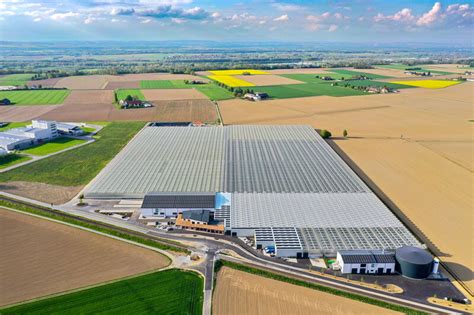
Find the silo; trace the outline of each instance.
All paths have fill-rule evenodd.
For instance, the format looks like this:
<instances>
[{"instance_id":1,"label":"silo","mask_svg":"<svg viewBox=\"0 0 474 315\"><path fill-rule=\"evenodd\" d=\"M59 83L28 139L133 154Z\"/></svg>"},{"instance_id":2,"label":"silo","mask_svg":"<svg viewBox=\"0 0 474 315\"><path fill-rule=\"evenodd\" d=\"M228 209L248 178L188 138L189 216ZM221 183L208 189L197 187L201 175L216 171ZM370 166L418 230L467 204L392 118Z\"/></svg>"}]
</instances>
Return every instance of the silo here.
<instances>
[{"instance_id":1,"label":"silo","mask_svg":"<svg viewBox=\"0 0 474 315\"><path fill-rule=\"evenodd\" d=\"M406 246L397 249L395 254L396 262L396 270L404 276L411 278L418 279L423 279L429 276L432 270L433 259L431 255L426 251L422 249L416 247L412 247Z\"/></svg>"}]
</instances>

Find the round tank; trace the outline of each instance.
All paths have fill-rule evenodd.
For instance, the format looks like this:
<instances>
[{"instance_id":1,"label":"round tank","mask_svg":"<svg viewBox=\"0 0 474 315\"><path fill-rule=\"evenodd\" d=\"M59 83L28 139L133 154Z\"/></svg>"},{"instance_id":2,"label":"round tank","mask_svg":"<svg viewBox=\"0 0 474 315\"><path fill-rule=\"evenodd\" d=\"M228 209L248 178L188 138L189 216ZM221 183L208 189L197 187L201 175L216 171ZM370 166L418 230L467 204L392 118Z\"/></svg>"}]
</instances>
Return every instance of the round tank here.
<instances>
[{"instance_id":1,"label":"round tank","mask_svg":"<svg viewBox=\"0 0 474 315\"><path fill-rule=\"evenodd\" d=\"M422 249L415 247L410 247L402 247L396 250L395 256L397 264L396 263L396 268L398 272L407 277L417 279L423 279L429 276L432 270L433 259L431 255L426 251Z\"/></svg>"}]
</instances>

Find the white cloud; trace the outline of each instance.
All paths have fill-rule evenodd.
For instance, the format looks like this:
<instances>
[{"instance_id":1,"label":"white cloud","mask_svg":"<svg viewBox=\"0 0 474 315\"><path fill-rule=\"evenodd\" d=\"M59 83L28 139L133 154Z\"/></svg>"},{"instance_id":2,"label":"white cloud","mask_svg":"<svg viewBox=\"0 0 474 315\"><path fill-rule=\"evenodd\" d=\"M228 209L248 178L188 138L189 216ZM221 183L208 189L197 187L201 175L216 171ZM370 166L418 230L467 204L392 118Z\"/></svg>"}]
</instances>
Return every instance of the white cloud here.
<instances>
[{"instance_id":1,"label":"white cloud","mask_svg":"<svg viewBox=\"0 0 474 315\"><path fill-rule=\"evenodd\" d=\"M330 26L328 30L329 32L333 32L337 30L338 29L338 25L333 24L331 25Z\"/></svg>"},{"instance_id":2,"label":"white cloud","mask_svg":"<svg viewBox=\"0 0 474 315\"><path fill-rule=\"evenodd\" d=\"M448 6L446 11L447 11L448 14L461 14L469 10L470 6L469 4L453 4Z\"/></svg>"},{"instance_id":3,"label":"white cloud","mask_svg":"<svg viewBox=\"0 0 474 315\"><path fill-rule=\"evenodd\" d=\"M84 24L89 25L87 24L91 24L96 21L96 18L92 17L89 17L84 20Z\"/></svg>"},{"instance_id":4,"label":"white cloud","mask_svg":"<svg viewBox=\"0 0 474 315\"><path fill-rule=\"evenodd\" d=\"M212 13L211 17L213 18L217 18L216 19L221 17L221 14L219 12L215 12L213 13Z\"/></svg>"},{"instance_id":5,"label":"white cloud","mask_svg":"<svg viewBox=\"0 0 474 315\"><path fill-rule=\"evenodd\" d=\"M181 18L173 18L171 19L173 23L180 24L182 24L186 22L188 20Z\"/></svg>"},{"instance_id":6,"label":"white cloud","mask_svg":"<svg viewBox=\"0 0 474 315\"><path fill-rule=\"evenodd\" d=\"M304 7L299 5L286 3L273 3L272 6L278 10L281 11L286 12L299 11L303 9L304 9Z\"/></svg>"},{"instance_id":7,"label":"white cloud","mask_svg":"<svg viewBox=\"0 0 474 315\"><path fill-rule=\"evenodd\" d=\"M50 18L53 20L58 21L63 20L74 17L77 17L81 14L74 12L68 12L66 13L56 13L51 15Z\"/></svg>"},{"instance_id":8,"label":"white cloud","mask_svg":"<svg viewBox=\"0 0 474 315\"><path fill-rule=\"evenodd\" d=\"M32 21L36 22L40 22L42 19L38 17L39 18L36 18Z\"/></svg>"},{"instance_id":9,"label":"white cloud","mask_svg":"<svg viewBox=\"0 0 474 315\"><path fill-rule=\"evenodd\" d=\"M150 19L145 19L140 22L142 24L148 24L152 22L152 20Z\"/></svg>"},{"instance_id":10,"label":"white cloud","mask_svg":"<svg viewBox=\"0 0 474 315\"><path fill-rule=\"evenodd\" d=\"M401 10L392 15L388 15L386 16L380 13L379 13L374 17L374 21L377 22L388 21L407 22L405 23L411 22L415 20L415 16L412 15L412 11L408 8L405 8Z\"/></svg>"},{"instance_id":11,"label":"white cloud","mask_svg":"<svg viewBox=\"0 0 474 315\"><path fill-rule=\"evenodd\" d=\"M278 22L282 22L290 20L289 19L289 17L286 13L285 15L281 15L281 16L274 19L274 21Z\"/></svg>"},{"instance_id":12,"label":"white cloud","mask_svg":"<svg viewBox=\"0 0 474 315\"><path fill-rule=\"evenodd\" d=\"M436 22L440 17L441 8L441 4L440 2L436 2L433 6L431 10L424 14L417 20L416 25L421 26L425 26L430 25Z\"/></svg>"}]
</instances>

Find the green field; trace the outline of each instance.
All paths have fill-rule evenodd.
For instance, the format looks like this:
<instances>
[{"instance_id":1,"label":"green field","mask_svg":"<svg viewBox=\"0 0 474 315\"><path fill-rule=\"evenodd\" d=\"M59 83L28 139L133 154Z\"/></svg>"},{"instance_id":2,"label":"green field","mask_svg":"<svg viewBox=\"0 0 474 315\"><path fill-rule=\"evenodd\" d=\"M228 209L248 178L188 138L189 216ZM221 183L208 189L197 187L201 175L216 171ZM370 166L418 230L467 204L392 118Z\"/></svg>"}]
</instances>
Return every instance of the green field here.
<instances>
[{"instance_id":1,"label":"green field","mask_svg":"<svg viewBox=\"0 0 474 315\"><path fill-rule=\"evenodd\" d=\"M14 86L25 85L32 78L33 74L10 74L12 75L8 75L1 77L0 78L0 86Z\"/></svg>"},{"instance_id":2,"label":"green field","mask_svg":"<svg viewBox=\"0 0 474 315\"><path fill-rule=\"evenodd\" d=\"M144 81L140 81L140 88L145 89L187 89L192 88L195 86L191 84L185 84L184 80L142 80Z\"/></svg>"},{"instance_id":3,"label":"green field","mask_svg":"<svg viewBox=\"0 0 474 315\"><path fill-rule=\"evenodd\" d=\"M21 163L32 159L30 157L17 154L8 154L10 155L2 156L0 158L0 169L2 169Z\"/></svg>"},{"instance_id":4,"label":"green field","mask_svg":"<svg viewBox=\"0 0 474 315\"><path fill-rule=\"evenodd\" d=\"M141 91L138 89L119 89L115 91L118 100L122 100L126 99L127 96L130 95L139 99L140 100L145 101L145 98Z\"/></svg>"},{"instance_id":5,"label":"green field","mask_svg":"<svg viewBox=\"0 0 474 315\"><path fill-rule=\"evenodd\" d=\"M205 95L210 99L215 101L231 99L234 98L234 94L226 89L219 86L214 83L208 83L210 84L200 85L195 85L195 89L199 91Z\"/></svg>"},{"instance_id":6,"label":"green field","mask_svg":"<svg viewBox=\"0 0 474 315\"><path fill-rule=\"evenodd\" d=\"M0 132L15 128L24 127L32 123L30 122L9 122L6 126L2 127L0 127Z\"/></svg>"},{"instance_id":7,"label":"green field","mask_svg":"<svg viewBox=\"0 0 474 315\"><path fill-rule=\"evenodd\" d=\"M99 172L128 142L145 124L142 122L112 122L101 130L97 135L97 141L79 148L58 154L15 169L4 173L0 173L0 182L13 181L17 180L22 181L39 182L64 186L70 186L85 185L96 176Z\"/></svg>"},{"instance_id":8,"label":"green field","mask_svg":"<svg viewBox=\"0 0 474 315\"><path fill-rule=\"evenodd\" d=\"M203 279L196 273L172 269L131 278L100 286L71 293L53 297L0 310L0 314L193 314L198 315L202 314L203 292Z\"/></svg>"},{"instance_id":9,"label":"green field","mask_svg":"<svg viewBox=\"0 0 474 315\"><path fill-rule=\"evenodd\" d=\"M432 74L441 75L445 75L456 74L452 72L451 72L436 70L431 70L426 68L421 65L417 66L418 65L411 66L400 64L391 64L387 65L376 65L376 67L380 68L384 68L400 70L406 70L412 68L421 68L413 71L420 72L431 72ZM425 65L428 67L429 69L429 65Z\"/></svg>"},{"instance_id":10,"label":"green field","mask_svg":"<svg viewBox=\"0 0 474 315\"><path fill-rule=\"evenodd\" d=\"M347 80L345 81L337 83L342 86L345 84L349 84L355 86L365 86L367 87L372 86L383 87L385 86L389 88L396 89L415 88L412 86L406 85L387 82L382 82L370 80Z\"/></svg>"},{"instance_id":11,"label":"green field","mask_svg":"<svg viewBox=\"0 0 474 315\"><path fill-rule=\"evenodd\" d=\"M68 138L66 137L62 137L60 138L54 139L46 143L35 146L22 151L20 152L33 155L42 156L57 152L86 142L86 140Z\"/></svg>"},{"instance_id":12,"label":"green field","mask_svg":"<svg viewBox=\"0 0 474 315\"><path fill-rule=\"evenodd\" d=\"M276 85L277 86L264 86L252 87L253 90L257 92L264 92L268 94L272 98L278 99L317 96L325 95L339 97L344 96L363 95L367 95L367 93L362 91L340 87L335 86L331 86L331 83L308 83L306 84Z\"/></svg>"},{"instance_id":13,"label":"green field","mask_svg":"<svg viewBox=\"0 0 474 315\"><path fill-rule=\"evenodd\" d=\"M336 80L339 80L345 76L337 73L329 73L325 74L288 74L278 75L284 77L308 83L323 83L332 82L330 81L326 81L321 79L321 77L326 76L328 76ZM319 78L315 77L319 75Z\"/></svg>"},{"instance_id":14,"label":"green field","mask_svg":"<svg viewBox=\"0 0 474 315\"><path fill-rule=\"evenodd\" d=\"M355 70L337 69L331 69L327 71L339 74L344 76L345 79L349 79L353 76L361 75L365 76L369 78L376 79L381 79L390 78L392 77L380 75L368 73L366 73L359 71Z\"/></svg>"},{"instance_id":15,"label":"green field","mask_svg":"<svg viewBox=\"0 0 474 315\"><path fill-rule=\"evenodd\" d=\"M19 90L17 91L0 91L0 99L7 98L15 105L44 105L59 104L63 103L66 98L70 93L70 90Z\"/></svg>"}]
</instances>

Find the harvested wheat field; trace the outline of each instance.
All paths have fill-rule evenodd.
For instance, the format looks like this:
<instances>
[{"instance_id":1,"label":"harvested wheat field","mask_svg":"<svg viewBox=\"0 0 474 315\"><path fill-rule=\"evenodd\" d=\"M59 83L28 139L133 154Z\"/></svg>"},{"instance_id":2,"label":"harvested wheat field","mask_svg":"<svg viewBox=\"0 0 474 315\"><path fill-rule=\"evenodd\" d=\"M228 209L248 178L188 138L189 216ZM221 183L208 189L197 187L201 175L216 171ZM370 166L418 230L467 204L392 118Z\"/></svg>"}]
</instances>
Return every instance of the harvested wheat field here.
<instances>
[{"instance_id":1,"label":"harvested wheat field","mask_svg":"<svg viewBox=\"0 0 474 315\"><path fill-rule=\"evenodd\" d=\"M474 70L468 66L470 65L444 64L433 64L431 65L423 65L423 68L436 71L443 71L455 73L464 74L465 71L472 71Z\"/></svg>"},{"instance_id":2,"label":"harvested wheat field","mask_svg":"<svg viewBox=\"0 0 474 315\"><path fill-rule=\"evenodd\" d=\"M145 97L146 101L155 101L176 100L189 100L208 99L205 95L198 91L194 89L143 89L142 92Z\"/></svg>"},{"instance_id":3,"label":"harvested wheat field","mask_svg":"<svg viewBox=\"0 0 474 315\"><path fill-rule=\"evenodd\" d=\"M473 173L469 167L474 149L474 124L468 120L473 119L473 84L468 82L441 89L408 89L396 94L344 97L317 97L283 100L272 100L254 103L237 100L219 102L224 124L308 124L320 129L329 129L335 137L341 137L343 130L348 129L349 139L335 139L335 143L395 205L405 217L404 221L413 229L458 279L473 292L474 284L472 273L474 266L474 241L472 225L473 215L474 193L472 189Z\"/></svg>"},{"instance_id":4,"label":"harvested wheat field","mask_svg":"<svg viewBox=\"0 0 474 315\"><path fill-rule=\"evenodd\" d=\"M53 110L60 108L61 105L43 105L39 106L0 106L0 121L5 122L11 122L28 121L36 118Z\"/></svg>"},{"instance_id":5,"label":"harvested wheat field","mask_svg":"<svg viewBox=\"0 0 474 315\"><path fill-rule=\"evenodd\" d=\"M358 71L370 74L386 76L390 77L399 78L411 77L411 75L409 74L405 74L405 70L394 69L386 68L363 69L355 69L351 68L347 70Z\"/></svg>"},{"instance_id":6,"label":"harvested wheat field","mask_svg":"<svg viewBox=\"0 0 474 315\"><path fill-rule=\"evenodd\" d=\"M0 191L7 192L16 195L40 201L50 204L51 203L58 205L59 204L63 204L69 201L74 197L82 190L83 186L61 186L35 182L17 181L12 181L10 182L0 183Z\"/></svg>"},{"instance_id":7,"label":"harvested wheat field","mask_svg":"<svg viewBox=\"0 0 474 315\"><path fill-rule=\"evenodd\" d=\"M2 254L0 258L0 281L1 285L0 306L16 303L27 300L95 284L165 267L170 262L167 258L155 252L72 227L23 214L7 210L0 210L0 247Z\"/></svg>"},{"instance_id":8,"label":"harvested wheat field","mask_svg":"<svg viewBox=\"0 0 474 315\"><path fill-rule=\"evenodd\" d=\"M86 76L74 76L62 78L55 84L55 88L65 88L73 90L81 90L100 89L104 88L107 83L111 78L113 76L105 75L90 75Z\"/></svg>"},{"instance_id":9,"label":"harvested wheat field","mask_svg":"<svg viewBox=\"0 0 474 315\"><path fill-rule=\"evenodd\" d=\"M240 79L251 83L257 86L267 86L278 85L297 84L301 84L305 82L303 82L288 78L276 75L250 75L252 76L244 75L237 75L239 76L234 76Z\"/></svg>"},{"instance_id":10,"label":"harvested wheat field","mask_svg":"<svg viewBox=\"0 0 474 315\"><path fill-rule=\"evenodd\" d=\"M311 289L267 278L232 269L227 267L223 267L218 274L215 291L213 297L212 307L213 314L219 315L244 314L354 314L401 314L386 309Z\"/></svg>"}]
</instances>

